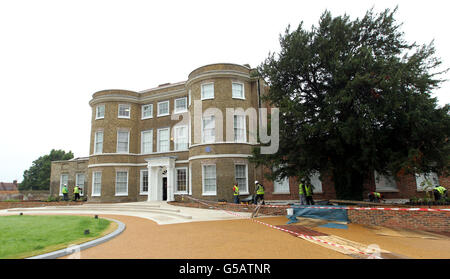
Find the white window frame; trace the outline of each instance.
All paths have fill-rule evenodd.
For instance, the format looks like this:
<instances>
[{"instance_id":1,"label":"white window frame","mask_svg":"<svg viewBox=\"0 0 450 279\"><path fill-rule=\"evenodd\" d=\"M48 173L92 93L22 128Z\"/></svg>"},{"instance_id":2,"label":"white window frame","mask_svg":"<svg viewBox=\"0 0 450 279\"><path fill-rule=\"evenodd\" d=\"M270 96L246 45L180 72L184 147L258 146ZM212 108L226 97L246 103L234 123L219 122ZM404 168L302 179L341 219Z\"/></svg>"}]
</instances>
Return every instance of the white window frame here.
<instances>
[{"instance_id":1,"label":"white window frame","mask_svg":"<svg viewBox=\"0 0 450 279\"><path fill-rule=\"evenodd\" d=\"M438 186L440 185L439 180L439 176L434 172L424 174L424 173L419 174L415 174L416 184L416 189L418 192L422 192L425 191L421 184L426 179L431 180L433 188Z\"/></svg>"},{"instance_id":2,"label":"white window frame","mask_svg":"<svg viewBox=\"0 0 450 279\"><path fill-rule=\"evenodd\" d=\"M274 180L273 183L274 187L274 191L273 194L290 194L290 190L289 177L286 177L281 180ZM286 186L287 184L287 187L284 187ZM287 188L287 190L283 190L286 189Z\"/></svg>"},{"instance_id":3,"label":"white window frame","mask_svg":"<svg viewBox=\"0 0 450 279\"><path fill-rule=\"evenodd\" d=\"M394 177L391 175L382 175L374 171L374 177L375 187L376 191L381 192L398 192L398 186L396 182ZM391 183L391 185L386 186L386 183ZM377 177L381 177L380 178L377 182ZM392 182L394 185L396 186L392 186Z\"/></svg>"},{"instance_id":4,"label":"white window frame","mask_svg":"<svg viewBox=\"0 0 450 279\"><path fill-rule=\"evenodd\" d=\"M82 188L81 193L80 191L80 196L84 196L85 190L86 175L83 173L76 173L76 183L75 185ZM79 176L82 175L83 177L83 183L84 184L80 185Z\"/></svg>"},{"instance_id":5,"label":"white window frame","mask_svg":"<svg viewBox=\"0 0 450 279\"><path fill-rule=\"evenodd\" d=\"M102 172L100 171L94 171L92 174L92 180L91 195L92 197L96 197L101 196L102 180ZM95 175L98 174L100 175L99 178L100 179L99 184L99 193L96 193L94 192L95 188Z\"/></svg>"},{"instance_id":6,"label":"white window frame","mask_svg":"<svg viewBox=\"0 0 450 279\"><path fill-rule=\"evenodd\" d=\"M209 83L205 83L201 84L201 100L207 100L214 99L215 95L214 88L214 83L212 82L207 82ZM209 86L207 85L212 85L212 97L204 97L204 86Z\"/></svg>"},{"instance_id":7,"label":"white window frame","mask_svg":"<svg viewBox=\"0 0 450 279\"><path fill-rule=\"evenodd\" d=\"M153 129L148 130L142 131L141 132L141 154L149 154L153 153ZM150 152L146 151L144 151L144 133L151 133L151 137L150 135L151 141L151 145L150 143L151 148Z\"/></svg>"},{"instance_id":8,"label":"white window frame","mask_svg":"<svg viewBox=\"0 0 450 279\"><path fill-rule=\"evenodd\" d=\"M119 104L118 107L118 118L129 119L130 119L131 113L131 105L129 104ZM120 115L121 106L122 107L128 107L128 116Z\"/></svg>"},{"instance_id":9,"label":"white window frame","mask_svg":"<svg viewBox=\"0 0 450 279\"><path fill-rule=\"evenodd\" d=\"M63 196L62 189L64 184L69 184L68 183L69 179L69 175L67 174L61 174L60 177L60 187L59 196ZM64 183L62 177L65 176L67 177L67 181L65 182ZM67 189L68 187L68 185L67 185Z\"/></svg>"},{"instance_id":10,"label":"white window frame","mask_svg":"<svg viewBox=\"0 0 450 279\"><path fill-rule=\"evenodd\" d=\"M233 117L233 124L234 140L237 143L247 143L246 125L246 116L244 115L239 114L235 114ZM234 119L237 117L241 117L243 121L243 138L239 139L237 139L236 128L235 124L235 120Z\"/></svg>"},{"instance_id":11,"label":"white window frame","mask_svg":"<svg viewBox=\"0 0 450 279\"><path fill-rule=\"evenodd\" d=\"M183 98L178 98L174 100L174 114L182 113L187 112L188 102L187 97L181 97ZM182 110L178 110L177 107L177 101L182 100L184 99L185 101L185 106Z\"/></svg>"},{"instance_id":12,"label":"white window frame","mask_svg":"<svg viewBox=\"0 0 450 279\"><path fill-rule=\"evenodd\" d=\"M202 195L205 196L216 196L217 194L217 172L216 165L214 164L202 164ZM207 192L205 190L205 167L208 166L214 166L216 175L215 178L215 191L211 191Z\"/></svg>"},{"instance_id":13,"label":"white window frame","mask_svg":"<svg viewBox=\"0 0 450 279\"><path fill-rule=\"evenodd\" d=\"M177 151L184 151L188 150L189 144L188 126L186 125L176 125L178 126L174 126L174 150ZM179 140L177 136L178 134L177 130L181 129L184 128L186 132L185 138L186 140L186 148L181 149L177 148L178 140Z\"/></svg>"},{"instance_id":14,"label":"white window frame","mask_svg":"<svg viewBox=\"0 0 450 279\"><path fill-rule=\"evenodd\" d=\"M141 118L142 120L147 119L153 118L153 104L146 104L141 106ZM150 107L151 112L150 115L151 116L144 116L145 108L146 107Z\"/></svg>"},{"instance_id":15,"label":"white window frame","mask_svg":"<svg viewBox=\"0 0 450 279\"><path fill-rule=\"evenodd\" d=\"M161 128L157 129L157 152L170 152L170 128L168 127L164 127L166 128ZM164 151L161 151L160 144L160 132L163 130L168 130L169 135L168 136L168 150Z\"/></svg>"},{"instance_id":16,"label":"white window frame","mask_svg":"<svg viewBox=\"0 0 450 279\"><path fill-rule=\"evenodd\" d=\"M202 143L214 143L216 139L215 135L216 133L216 122L215 115L210 115L206 116L203 116L202 118L201 127L202 139ZM213 120L212 123L214 123L214 139L211 141L205 141L204 124L204 119L207 118L211 118L212 116Z\"/></svg>"},{"instance_id":17,"label":"white window frame","mask_svg":"<svg viewBox=\"0 0 450 279\"><path fill-rule=\"evenodd\" d=\"M157 117L159 117L168 116L170 113L170 101L168 100L164 101L161 101L157 103ZM160 111L160 105L166 103L167 103L167 113L162 114Z\"/></svg>"},{"instance_id":18,"label":"white window frame","mask_svg":"<svg viewBox=\"0 0 450 279\"><path fill-rule=\"evenodd\" d=\"M105 111L105 105L103 104L99 105L97 105L96 108L96 118L95 118L96 120L100 119L104 119ZM101 116L99 116L99 108L102 107L103 107L103 115Z\"/></svg>"},{"instance_id":19,"label":"white window frame","mask_svg":"<svg viewBox=\"0 0 450 279\"><path fill-rule=\"evenodd\" d=\"M175 168L175 189L174 193L177 194L187 194L188 192L189 187L188 180L189 182L188 173L188 167L179 167ZM186 176L186 190L184 191L179 191L178 188L178 170L185 170Z\"/></svg>"},{"instance_id":20,"label":"white window frame","mask_svg":"<svg viewBox=\"0 0 450 279\"><path fill-rule=\"evenodd\" d=\"M116 170L115 183L115 196L128 196L128 190L129 178L129 174L128 170ZM118 174L120 173L126 173L126 192L117 192L118 180Z\"/></svg>"},{"instance_id":21,"label":"white window frame","mask_svg":"<svg viewBox=\"0 0 450 279\"><path fill-rule=\"evenodd\" d=\"M129 154L130 138L130 132L131 131L127 130L118 129L117 132L117 140L116 149L116 153L121 154ZM126 132L127 134L127 150L125 151L119 151L119 133L124 133Z\"/></svg>"},{"instance_id":22,"label":"white window frame","mask_svg":"<svg viewBox=\"0 0 450 279\"><path fill-rule=\"evenodd\" d=\"M237 183L236 170L236 166L245 166L245 173L246 189L243 189L241 184L238 184L239 188L239 194L242 195L248 195L249 193L249 187L248 170L248 164L242 163L235 163L234 166L235 166L234 171L235 169L235 180Z\"/></svg>"},{"instance_id":23,"label":"white window frame","mask_svg":"<svg viewBox=\"0 0 450 279\"><path fill-rule=\"evenodd\" d=\"M244 87L245 89L244 83L240 82L232 82L232 98L234 99L238 99L245 100L245 91ZM242 86L242 96L235 96L234 93L233 86L234 84L238 84Z\"/></svg>"},{"instance_id":24,"label":"white window frame","mask_svg":"<svg viewBox=\"0 0 450 279\"><path fill-rule=\"evenodd\" d=\"M103 129L95 132L94 145L94 154L102 154L103 152L104 133ZM97 151L97 144L101 142L97 142L98 138L98 133L101 133L102 135L101 148L100 152L98 149Z\"/></svg>"},{"instance_id":25,"label":"white window frame","mask_svg":"<svg viewBox=\"0 0 450 279\"><path fill-rule=\"evenodd\" d=\"M148 178L148 169L141 169L140 172L140 195L148 195L148 190L150 187L150 182ZM147 172L147 191L144 191L143 188L144 184L143 186L144 181L143 180L144 176L144 172Z\"/></svg>"}]
</instances>

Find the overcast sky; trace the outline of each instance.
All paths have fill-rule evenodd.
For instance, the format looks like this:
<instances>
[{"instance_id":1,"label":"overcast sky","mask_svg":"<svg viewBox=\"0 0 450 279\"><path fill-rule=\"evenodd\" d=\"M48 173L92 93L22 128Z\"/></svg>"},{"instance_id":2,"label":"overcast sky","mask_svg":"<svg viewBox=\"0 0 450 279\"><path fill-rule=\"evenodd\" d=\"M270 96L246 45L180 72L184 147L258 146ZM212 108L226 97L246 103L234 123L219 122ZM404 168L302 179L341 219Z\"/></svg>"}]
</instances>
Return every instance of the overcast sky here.
<instances>
[{"instance_id":1,"label":"overcast sky","mask_svg":"<svg viewBox=\"0 0 450 279\"><path fill-rule=\"evenodd\" d=\"M0 182L22 181L24 172L38 157L49 153L51 149L71 150L76 157L89 156L91 109L88 103L94 92L105 89L125 89L139 91L155 87L163 83L184 81L192 70L206 64L224 62L258 66L266 57L270 51L279 51L278 37L290 23L294 29L302 20L307 28L317 24L320 15L328 8L334 17L346 13L353 19L364 16L365 12L373 6L377 12L398 5L399 9L396 19L404 24L402 28L409 42L428 43L434 39L436 48L446 67L450 67L449 1L382 1L378 0L340 1L230 1L84 1L47 1L1 0L0 5L0 89L1 95ZM450 102L449 81L434 93L441 106Z\"/></svg>"}]
</instances>

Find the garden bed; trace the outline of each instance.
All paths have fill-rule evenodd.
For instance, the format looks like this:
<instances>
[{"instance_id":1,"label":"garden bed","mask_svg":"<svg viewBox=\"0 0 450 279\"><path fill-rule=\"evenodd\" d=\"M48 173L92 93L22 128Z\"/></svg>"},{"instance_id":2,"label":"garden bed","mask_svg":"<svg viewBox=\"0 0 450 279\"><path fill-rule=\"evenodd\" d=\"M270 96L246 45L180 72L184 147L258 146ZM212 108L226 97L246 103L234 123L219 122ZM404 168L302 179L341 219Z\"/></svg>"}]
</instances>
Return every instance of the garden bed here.
<instances>
[{"instance_id":1,"label":"garden bed","mask_svg":"<svg viewBox=\"0 0 450 279\"><path fill-rule=\"evenodd\" d=\"M20 208L41 207L48 206L56 206L77 205L81 205L85 203L84 201L76 201L78 202L70 201L65 202L63 201L56 202L35 201L0 201L0 211L1 209Z\"/></svg>"}]
</instances>

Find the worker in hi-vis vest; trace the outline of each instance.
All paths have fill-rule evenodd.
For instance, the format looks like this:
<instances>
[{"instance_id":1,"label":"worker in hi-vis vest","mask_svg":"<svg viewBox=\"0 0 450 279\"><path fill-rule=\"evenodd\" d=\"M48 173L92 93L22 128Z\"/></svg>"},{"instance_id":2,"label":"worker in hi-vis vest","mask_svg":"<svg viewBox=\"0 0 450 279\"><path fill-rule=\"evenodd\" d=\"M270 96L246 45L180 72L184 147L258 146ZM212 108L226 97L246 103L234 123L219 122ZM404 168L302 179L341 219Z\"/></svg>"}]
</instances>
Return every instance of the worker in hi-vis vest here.
<instances>
[{"instance_id":1,"label":"worker in hi-vis vest","mask_svg":"<svg viewBox=\"0 0 450 279\"><path fill-rule=\"evenodd\" d=\"M371 192L367 195L369 196L369 200L370 202L374 202L379 203L382 199L383 201L383 195L381 193L375 192Z\"/></svg>"},{"instance_id":2,"label":"worker in hi-vis vest","mask_svg":"<svg viewBox=\"0 0 450 279\"><path fill-rule=\"evenodd\" d=\"M306 204L309 205L314 205L313 194L312 186L310 182L308 181L306 181L305 184L305 192Z\"/></svg>"},{"instance_id":3,"label":"worker in hi-vis vest","mask_svg":"<svg viewBox=\"0 0 450 279\"><path fill-rule=\"evenodd\" d=\"M73 191L74 195L74 199L76 202L79 198L80 200L80 191L78 186L76 184Z\"/></svg>"},{"instance_id":4,"label":"worker in hi-vis vest","mask_svg":"<svg viewBox=\"0 0 450 279\"><path fill-rule=\"evenodd\" d=\"M63 195L64 201L68 201L68 191L67 184L64 184L62 189L62 193Z\"/></svg>"},{"instance_id":5,"label":"worker in hi-vis vest","mask_svg":"<svg viewBox=\"0 0 450 279\"><path fill-rule=\"evenodd\" d=\"M265 204L264 197L264 186L257 181L255 181L255 190L256 194L254 203L257 204L258 204L259 200L263 200L262 201L263 206Z\"/></svg>"},{"instance_id":6,"label":"worker in hi-vis vest","mask_svg":"<svg viewBox=\"0 0 450 279\"><path fill-rule=\"evenodd\" d=\"M305 183L305 179L303 178L301 178L299 185L299 193L300 205L305 205L307 204L306 199L306 194Z\"/></svg>"},{"instance_id":7,"label":"worker in hi-vis vest","mask_svg":"<svg viewBox=\"0 0 450 279\"><path fill-rule=\"evenodd\" d=\"M239 204L240 200L239 202L239 190L238 183L236 182L233 187L234 203Z\"/></svg>"},{"instance_id":8,"label":"worker in hi-vis vest","mask_svg":"<svg viewBox=\"0 0 450 279\"><path fill-rule=\"evenodd\" d=\"M447 194L447 189L444 187L439 185L433 189L434 196L436 201L439 200L446 198Z\"/></svg>"}]
</instances>

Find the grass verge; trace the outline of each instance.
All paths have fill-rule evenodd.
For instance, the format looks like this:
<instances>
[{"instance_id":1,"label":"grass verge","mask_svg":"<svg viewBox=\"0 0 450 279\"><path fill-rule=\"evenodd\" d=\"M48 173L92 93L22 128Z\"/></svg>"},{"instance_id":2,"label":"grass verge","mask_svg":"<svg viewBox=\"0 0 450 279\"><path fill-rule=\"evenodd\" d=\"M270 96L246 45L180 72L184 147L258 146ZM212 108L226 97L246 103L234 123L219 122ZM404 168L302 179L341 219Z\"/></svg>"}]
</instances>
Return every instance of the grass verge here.
<instances>
[{"instance_id":1,"label":"grass verge","mask_svg":"<svg viewBox=\"0 0 450 279\"><path fill-rule=\"evenodd\" d=\"M66 248L72 244L80 244L103 236L115 230L117 224L101 218L97 219L87 216L79 216L61 215L63 216L37 215L33 216L29 215L16 215L12 216L0 216L0 259L16 259L25 258ZM90 233L86 236L83 232L89 228Z\"/></svg>"}]
</instances>

